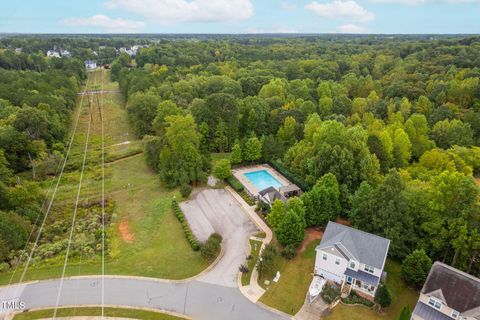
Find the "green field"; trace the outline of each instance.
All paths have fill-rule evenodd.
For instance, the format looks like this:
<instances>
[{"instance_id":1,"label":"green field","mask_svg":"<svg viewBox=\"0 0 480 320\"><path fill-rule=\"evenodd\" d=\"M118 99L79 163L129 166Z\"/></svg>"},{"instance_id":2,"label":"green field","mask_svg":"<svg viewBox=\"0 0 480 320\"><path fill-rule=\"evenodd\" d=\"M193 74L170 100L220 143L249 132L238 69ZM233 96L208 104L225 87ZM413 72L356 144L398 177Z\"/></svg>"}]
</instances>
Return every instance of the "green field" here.
<instances>
[{"instance_id":1,"label":"green field","mask_svg":"<svg viewBox=\"0 0 480 320\"><path fill-rule=\"evenodd\" d=\"M157 312L135 309L104 308L104 315L108 317L120 317L145 320L175 320L186 319L186 318L174 316L168 314ZM101 308L95 308L62 308L58 309L57 314L58 317L85 316L97 316L101 315ZM14 318L16 320L30 320L46 318L52 316L53 310L47 309L49 310L44 310L34 311L17 314Z\"/></svg>"},{"instance_id":2,"label":"green field","mask_svg":"<svg viewBox=\"0 0 480 320\"><path fill-rule=\"evenodd\" d=\"M183 234L183 230L171 211L171 200L176 191L167 189L162 186L156 173L146 166L141 149L141 141L137 140L130 131L126 112L123 101L119 93L109 93L104 95L104 120L106 153L105 184L106 198L110 206L111 222L107 229L110 249L109 254L106 258L105 273L112 274L147 276L174 279L188 278L197 274L207 267L208 263L202 259L198 252L193 252ZM80 199L80 204L101 200L101 116L94 108L91 117L86 97L84 99L84 106L70 156L67 162L67 169L62 178L45 230L49 230L49 226L59 221L64 221L69 228L79 181L83 150L89 120L92 116L90 142ZM43 259L30 266L24 280L43 279L61 277L64 255L61 254L48 259ZM66 270L66 276L101 274L101 260L98 254L93 256L71 255ZM101 72L89 73L88 89L100 88ZM117 85L109 80L108 71L103 74L104 87L115 90ZM0 273L0 284L9 283L12 272ZM49 241L58 241L62 236L66 239L66 230L61 233L50 230L54 237ZM86 209L78 212L77 221L81 220L90 210ZM41 184L46 193L52 181L48 179ZM15 274L12 282L18 281L21 273L21 268ZM131 143L117 145L125 141ZM116 160L108 162L109 158Z\"/></svg>"},{"instance_id":3,"label":"green field","mask_svg":"<svg viewBox=\"0 0 480 320\"><path fill-rule=\"evenodd\" d=\"M311 281L315 258L315 248L320 241L314 241L308 245L305 251L297 255L294 259L290 261L278 256L275 270L280 271L281 275L280 279L278 283L272 283L267 287L263 283L264 279L261 280L259 284L263 286L268 291L261 297L260 302L289 314L293 315L297 313L303 305L306 293ZM274 275L268 275L265 278L271 280Z\"/></svg>"}]
</instances>

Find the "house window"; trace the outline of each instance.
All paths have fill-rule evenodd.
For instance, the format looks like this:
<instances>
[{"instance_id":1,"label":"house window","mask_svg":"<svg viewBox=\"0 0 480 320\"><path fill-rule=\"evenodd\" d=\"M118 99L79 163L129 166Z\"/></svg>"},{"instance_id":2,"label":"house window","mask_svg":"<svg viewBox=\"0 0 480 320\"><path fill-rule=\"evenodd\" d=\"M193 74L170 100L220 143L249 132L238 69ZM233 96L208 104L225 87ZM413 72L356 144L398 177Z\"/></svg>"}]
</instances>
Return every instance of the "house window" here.
<instances>
[{"instance_id":1,"label":"house window","mask_svg":"<svg viewBox=\"0 0 480 320\"><path fill-rule=\"evenodd\" d=\"M340 264L340 260L338 257L335 261L335 264L338 265Z\"/></svg>"},{"instance_id":2,"label":"house window","mask_svg":"<svg viewBox=\"0 0 480 320\"><path fill-rule=\"evenodd\" d=\"M355 262L351 262L350 264L350 268L354 269L355 267Z\"/></svg>"},{"instance_id":3,"label":"house window","mask_svg":"<svg viewBox=\"0 0 480 320\"><path fill-rule=\"evenodd\" d=\"M366 265L365 264L364 270L370 273L374 273L374 268L370 266Z\"/></svg>"},{"instance_id":4,"label":"house window","mask_svg":"<svg viewBox=\"0 0 480 320\"><path fill-rule=\"evenodd\" d=\"M428 304L437 309L440 310L442 306L442 303L439 301L431 297L430 296L428 303Z\"/></svg>"},{"instance_id":5,"label":"house window","mask_svg":"<svg viewBox=\"0 0 480 320\"><path fill-rule=\"evenodd\" d=\"M457 319L459 315L459 312L455 310L453 310L452 313L452 317L455 319Z\"/></svg>"},{"instance_id":6,"label":"house window","mask_svg":"<svg viewBox=\"0 0 480 320\"><path fill-rule=\"evenodd\" d=\"M325 260L326 262L327 258L327 254L323 253L323 260Z\"/></svg>"}]
</instances>

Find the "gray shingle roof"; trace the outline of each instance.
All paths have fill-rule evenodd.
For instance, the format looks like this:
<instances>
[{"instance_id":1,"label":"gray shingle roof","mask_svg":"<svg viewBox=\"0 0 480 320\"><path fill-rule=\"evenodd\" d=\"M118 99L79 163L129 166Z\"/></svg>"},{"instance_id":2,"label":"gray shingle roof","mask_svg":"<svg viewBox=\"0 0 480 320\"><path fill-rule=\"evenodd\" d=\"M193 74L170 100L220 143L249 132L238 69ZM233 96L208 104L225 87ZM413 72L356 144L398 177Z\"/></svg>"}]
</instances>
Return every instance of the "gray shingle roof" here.
<instances>
[{"instance_id":1,"label":"gray shingle roof","mask_svg":"<svg viewBox=\"0 0 480 320\"><path fill-rule=\"evenodd\" d=\"M376 286L379 284L380 280L381 279L377 277L372 274L359 270L357 271L347 268L345 272L345 275L350 276L363 282L365 282L371 285Z\"/></svg>"},{"instance_id":2,"label":"gray shingle roof","mask_svg":"<svg viewBox=\"0 0 480 320\"><path fill-rule=\"evenodd\" d=\"M322 249L331 247L340 244L353 256L355 260L379 269L383 269L389 246L390 240L356 229L333 222L329 222L327 226L322 239L316 249Z\"/></svg>"},{"instance_id":3,"label":"gray shingle roof","mask_svg":"<svg viewBox=\"0 0 480 320\"><path fill-rule=\"evenodd\" d=\"M452 320L452 318L433 308L419 301L414 309L413 314L414 314L420 317L425 320Z\"/></svg>"},{"instance_id":4,"label":"gray shingle roof","mask_svg":"<svg viewBox=\"0 0 480 320\"><path fill-rule=\"evenodd\" d=\"M480 307L480 279L440 262L435 262L432 267L421 292L427 295L435 291L440 289L446 301L445 301L448 306L462 313ZM475 315L476 316L480 315L480 311Z\"/></svg>"}]
</instances>

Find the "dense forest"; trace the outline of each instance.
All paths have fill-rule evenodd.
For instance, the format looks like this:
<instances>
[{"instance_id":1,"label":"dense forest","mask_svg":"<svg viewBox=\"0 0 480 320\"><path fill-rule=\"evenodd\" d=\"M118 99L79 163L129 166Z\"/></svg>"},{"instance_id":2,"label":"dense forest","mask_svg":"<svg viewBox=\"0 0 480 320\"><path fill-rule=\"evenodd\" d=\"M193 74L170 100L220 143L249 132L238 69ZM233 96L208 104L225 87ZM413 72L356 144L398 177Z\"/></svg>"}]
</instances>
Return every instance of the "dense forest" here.
<instances>
[{"instance_id":1,"label":"dense forest","mask_svg":"<svg viewBox=\"0 0 480 320\"><path fill-rule=\"evenodd\" d=\"M440 260L476 275L480 275L480 208L478 202L479 190L474 178L480 170L480 39L447 37L305 37L287 38L238 38L162 41L140 50L133 62L128 55L121 55L111 65L113 79L119 82L121 91L127 101L129 117L137 135L144 138L148 164L157 171L165 185L180 186L204 181L210 169L210 153L231 152L232 165L266 161L280 169L307 192L287 205L275 204L267 218L279 240L286 247L297 246L303 238L303 227L323 225L339 216L350 219L354 226L391 239L390 255L401 260L417 249L424 249L432 260ZM301 236L294 235L291 230L300 230Z\"/></svg>"},{"instance_id":2,"label":"dense forest","mask_svg":"<svg viewBox=\"0 0 480 320\"><path fill-rule=\"evenodd\" d=\"M480 169L480 38L447 36L281 36L150 36L100 37L5 37L0 39L0 122L0 262L0 269L7 269L27 241L31 228L41 217L43 193L38 183L54 173L63 159L77 93L86 77L83 60L95 57L110 68L112 79L118 81L135 134L144 140L146 160L167 187L186 187L204 182L211 171L211 153L231 153L231 165L268 162L306 191L301 198L294 198L287 204L275 203L266 218L274 230L280 243L290 250L302 242L305 227L324 225L340 216L350 220L353 226L391 239L390 256L400 260L422 249L432 258L480 276L480 224L479 189L475 181ZM56 48L72 51L70 58L47 58L44 51ZM145 44L134 57L118 52L117 48ZM46 255L63 250L59 247L41 251Z\"/></svg>"}]
</instances>

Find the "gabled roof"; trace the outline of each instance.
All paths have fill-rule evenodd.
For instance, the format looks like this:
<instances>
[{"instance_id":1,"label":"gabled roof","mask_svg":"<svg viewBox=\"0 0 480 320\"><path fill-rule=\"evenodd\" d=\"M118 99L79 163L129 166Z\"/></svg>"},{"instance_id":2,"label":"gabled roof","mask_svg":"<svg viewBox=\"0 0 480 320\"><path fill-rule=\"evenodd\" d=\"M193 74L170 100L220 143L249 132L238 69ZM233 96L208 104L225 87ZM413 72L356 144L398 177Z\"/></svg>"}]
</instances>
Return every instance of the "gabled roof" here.
<instances>
[{"instance_id":1,"label":"gabled roof","mask_svg":"<svg viewBox=\"0 0 480 320\"><path fill-rule=\"evenodd\" d=\"M461 313L480 307L480 279L440 262L435 262L432 267L421 292L427 295L433 295L438 297L440 291L444 298L444 301L448 306Z\"/></svg>"},{"instance_id":2,"label":"gabled roof","mask_svg":"<svg viewBox=\"0 0 480 320\"><path fill-rule=\"evenodd\" d=\"M278 199L284 202L288 201L287 200L278 190L271 186L267 188L258 192L263 197L267 198L271 204L272 203Z\"/></svg>"},{"instance_id":3,"label":"gabled roof","mask_svg":"<svg viewBox=\"0 0 480 320\"><path fill-rule=\"evenodd\" d=\"M345 253L345 255L351 257L355 260L378 269L383 269L389 247L390 241L388 239L356 229L333 222L329 222L327 226L322 239L316 249L326 249L335 246Z\"/></svg>"}]
</instances>

